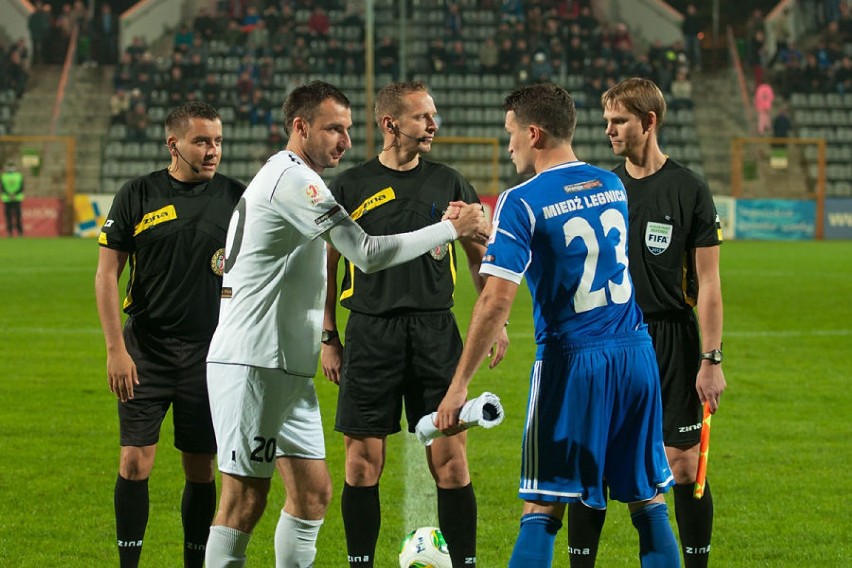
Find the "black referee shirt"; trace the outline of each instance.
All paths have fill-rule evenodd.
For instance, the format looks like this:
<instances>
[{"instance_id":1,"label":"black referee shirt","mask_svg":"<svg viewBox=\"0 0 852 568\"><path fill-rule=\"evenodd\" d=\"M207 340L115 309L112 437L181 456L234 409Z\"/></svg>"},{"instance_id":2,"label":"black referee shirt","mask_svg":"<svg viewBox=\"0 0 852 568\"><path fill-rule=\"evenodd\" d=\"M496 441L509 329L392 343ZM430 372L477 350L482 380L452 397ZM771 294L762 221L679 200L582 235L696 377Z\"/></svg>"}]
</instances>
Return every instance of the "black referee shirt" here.
<instances>
[{"instance_id":1,"label":"black referee shirt","mask_svg":"<svg viewBox=\"0 0 852 568\"><path fill-rule=\"evenodd\" d=\"M387 235L417 230L440 220L450 201L464 201L468 203L480 203L474 188L455 170L442 164L422 159L415 169L403 172L386 168L375 158L342 173L333 180L330 188L336 199L363 228L369 235ZM437 248L407 263L371 274L364 274L347 261L341 291L341 304L351 311L374 315L381 315L420 311L446 310L452 307L456 273L455 247L452 243Z\"/></svg>"},{"instance_id":2,"label":"black referee shirt","mask_svg":"<svg viewBox=\"0 0 852 568\"><path fill-rule=\"evenodd\" d=\"M697 174L671 159L667 159L662 168L650 176L639 180L630 177L623 164L614 169L626 188L628 199L628 249L629 269L634 285L638 304L646 316L694 307L697 296L697 283L694 262L690 251L696 248L720 245L722 238L720 224L708 186Z\"/></svg>"},{"instance_id":3,"label":"black referee shirt","mask_svg":"<svg viewBox=\"0 0 852 568\"><path fill-rule=\"evenodd\" d=\"M99 245L129 253L130 276L123 310L140 326L165 336L195 341L210 340L218 322L225 240L231 214L245 188L244 184L217 173L209 182L189 184L176 181L165 169L128 181L117 193L99 238Z\"/></svg>"}]
</instances>

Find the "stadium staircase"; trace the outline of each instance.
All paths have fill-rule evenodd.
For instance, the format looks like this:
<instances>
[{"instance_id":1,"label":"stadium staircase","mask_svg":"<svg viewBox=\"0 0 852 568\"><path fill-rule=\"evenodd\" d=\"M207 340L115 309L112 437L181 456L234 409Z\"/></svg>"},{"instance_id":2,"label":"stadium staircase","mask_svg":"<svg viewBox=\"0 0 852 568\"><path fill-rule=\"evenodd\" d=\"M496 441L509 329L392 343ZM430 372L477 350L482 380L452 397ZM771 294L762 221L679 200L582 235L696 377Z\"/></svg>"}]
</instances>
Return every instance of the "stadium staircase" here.
<instances>
[{"instance_id":1,"label":"stadium staircase","mask_svg":"<svg viewBox=\"0 0 852 568\"><path fill-rule=\"evenodd\" d=\"M727 141L735 137L749 136L746 119L735 81L728 70L714 72L706 71L694 78L693 96L695 108L696 137L701 149L703 159L704 173L711 191L715 195L729 195L731 180L731 147Z\"/></svg>"},{"instance_id":2,"label":"stadium staircase","mask_svg":"<svg viewBox=\"0 0 852 568\"><path fill-rule=\"evenodd\" d=\"M109 120L109 98L112 91L112 71L103 69L78 66L73 69L71 78L67 86L56 133L61 136L72 136L76 138L76 154L75 167L76 191L82 193L99 191L100 179L100 162L102 154L103 134L107 129ZM50 133L53 119L53 111L62 71L61 66L41 65L32 68L26 91L20 101L12 133L16 135L44 135ZM34 184L28 190L28 194L46 196L55 194L57 182L65 178L65 158L58 150L56 155L42 156L42 175L33 180Z\"/></svg>"}]
</instances>

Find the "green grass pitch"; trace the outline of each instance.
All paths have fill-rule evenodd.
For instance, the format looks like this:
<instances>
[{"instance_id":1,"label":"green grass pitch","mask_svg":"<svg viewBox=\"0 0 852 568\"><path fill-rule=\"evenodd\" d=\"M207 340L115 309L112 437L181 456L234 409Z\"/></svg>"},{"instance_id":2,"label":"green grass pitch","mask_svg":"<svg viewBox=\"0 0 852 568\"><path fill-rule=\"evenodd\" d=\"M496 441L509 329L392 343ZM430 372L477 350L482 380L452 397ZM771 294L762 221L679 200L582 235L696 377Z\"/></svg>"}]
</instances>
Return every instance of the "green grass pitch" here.
<instances>
[{"instance_id":1,"label":"green grass pitch","mask_svg":"<svg viewBox=\"0 0 852 568\"><path fill-rule=\"evenodd\" d=\"M721 567L852 566L850 496L852 489L849 410L852 327L852 242L729 242L722 247L722 272L725 307L725 373L729 385L714 421L709 473L717 509L711 565ZM108 392L105 374L105 352L95 309L93 283L98 247L92 239L1 239L0 252L0 565L25 568L116 566L112 496L117 469L118 439L114 397ZM533 346L529 296L522 291L512 313L509 358L494 370L482 369L471 385L471 395L488 390L502 397L507 418L498 428L469 432L471 469L479 504L479 565L484 568L505 567L514 541L521 504L516 495L521 432ZM407 435L392 436L382 485L383 521L376 566L393 568L399 539L414 526L435 524L434 493L426 475L422 449ZM151 481L151 509L142 565L157 567L181 565L180 497L183 484L168 419ZM320 375L317 380L327 433L327 450L336 494L318 542L317 568L346 567L338 497L343 477L341 436L331 431L337 389ZM638 566L636 536L624 506L615 504L610 509L599 556L600 567ZM273 566L272 537L283 492L276 480L267 512L249 547L251 566ZM457 317L465 329L474 298L469 279L462 268L457 295ZM556 566L567 566L565 530L557 539Z\"/></svg>"}]
</instances>

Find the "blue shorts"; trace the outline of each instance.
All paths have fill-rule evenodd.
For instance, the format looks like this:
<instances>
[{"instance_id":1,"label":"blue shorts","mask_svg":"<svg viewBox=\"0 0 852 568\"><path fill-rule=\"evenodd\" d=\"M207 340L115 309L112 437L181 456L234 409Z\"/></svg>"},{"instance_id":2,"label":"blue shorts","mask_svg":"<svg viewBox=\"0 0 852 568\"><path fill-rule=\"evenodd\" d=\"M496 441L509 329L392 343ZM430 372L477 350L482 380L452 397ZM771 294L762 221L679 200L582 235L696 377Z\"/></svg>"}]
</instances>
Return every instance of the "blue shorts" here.
<instances>
[{"instance_id":1,"label":"blue shorts","mask_svg":"<svg viewBox=\"0 0 852 568\"><path fill-rule=\"evenodd\" d=\"M650 337L644 330L598 340L541 345L531 374L530 391L522 452L521 482L518 496L527 501L562 502L580 501L591 508L602 509L606 507L605 484L609 486L610 498L623 502L645 501L674 484L662 438L662 416L658 368Z\"/></svg>"}]
</instances>

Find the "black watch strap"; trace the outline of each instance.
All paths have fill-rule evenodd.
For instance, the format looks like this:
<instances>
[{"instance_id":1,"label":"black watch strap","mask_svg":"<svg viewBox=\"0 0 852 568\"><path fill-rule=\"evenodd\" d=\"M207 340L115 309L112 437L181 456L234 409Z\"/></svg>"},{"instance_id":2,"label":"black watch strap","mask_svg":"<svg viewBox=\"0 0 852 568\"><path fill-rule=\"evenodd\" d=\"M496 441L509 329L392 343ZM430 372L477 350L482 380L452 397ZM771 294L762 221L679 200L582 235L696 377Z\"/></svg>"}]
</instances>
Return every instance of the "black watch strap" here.
<instances>
[{"instance_id":1,"label":"black watch strap","mask_svg":"<svg viewBox=\"0 0 852 568\"><path fill-rule=\"evenodd\" d=\"M712 364L717 365L722 363L723 358L723 354L721 349L714 349L707 352L702 352L699 357L699 361L708 360Z\"/></svg>"},{"instance_id":2,"label":"black watch strap","mask_svg":"<svg viewBox=\"0 0 852 568\"><path fill-rule=\"evenodd\" d=\"M321 336L321 343L327 344L334 339L339 337L339 334L337 330L323 330Z\"/></svg>"}]
</instances>

